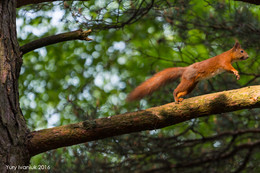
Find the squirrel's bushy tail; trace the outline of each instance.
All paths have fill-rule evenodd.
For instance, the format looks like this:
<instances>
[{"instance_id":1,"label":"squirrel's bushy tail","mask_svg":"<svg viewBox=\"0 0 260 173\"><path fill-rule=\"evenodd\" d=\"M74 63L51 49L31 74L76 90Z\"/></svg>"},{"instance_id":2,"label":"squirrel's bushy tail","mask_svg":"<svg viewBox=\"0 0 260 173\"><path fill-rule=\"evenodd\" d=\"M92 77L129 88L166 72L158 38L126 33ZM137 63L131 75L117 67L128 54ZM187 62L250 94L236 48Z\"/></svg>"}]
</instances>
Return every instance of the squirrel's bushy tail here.
<instances>
[{"instance_id":1,"label":"squirrel's bushy tail","mask_svg":"<svg viewBox=\"0 0 260 173\"><path fill-rule=\"evenodd\" d=\"M157 90L162 86L174 80L175 80L181 76L186 68L184 67L175 67L171 68L168 68L157 73L153 76L141 84L137 87L128 95L126 100L129 101L139 100L140 99L147 95L148 95Z\"/></svg>"}]
</instances>

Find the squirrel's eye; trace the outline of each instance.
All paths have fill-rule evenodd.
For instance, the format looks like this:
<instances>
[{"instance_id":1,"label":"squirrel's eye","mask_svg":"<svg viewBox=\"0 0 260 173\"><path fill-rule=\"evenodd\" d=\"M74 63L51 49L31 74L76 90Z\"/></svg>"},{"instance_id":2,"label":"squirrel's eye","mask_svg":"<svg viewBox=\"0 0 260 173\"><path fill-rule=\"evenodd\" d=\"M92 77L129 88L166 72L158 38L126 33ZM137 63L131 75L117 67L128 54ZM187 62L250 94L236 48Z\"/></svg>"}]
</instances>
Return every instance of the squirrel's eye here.
<instances>
[{"instance_id":1,"label":"squirrel's eye","mask_svg":"<svg viewBox=\"0 0 260 173\"><path fill-rule=\"evenodd\" d=\"M241 50L241 53L243 53L243 50Z\"/></svg>"}]
</instances>

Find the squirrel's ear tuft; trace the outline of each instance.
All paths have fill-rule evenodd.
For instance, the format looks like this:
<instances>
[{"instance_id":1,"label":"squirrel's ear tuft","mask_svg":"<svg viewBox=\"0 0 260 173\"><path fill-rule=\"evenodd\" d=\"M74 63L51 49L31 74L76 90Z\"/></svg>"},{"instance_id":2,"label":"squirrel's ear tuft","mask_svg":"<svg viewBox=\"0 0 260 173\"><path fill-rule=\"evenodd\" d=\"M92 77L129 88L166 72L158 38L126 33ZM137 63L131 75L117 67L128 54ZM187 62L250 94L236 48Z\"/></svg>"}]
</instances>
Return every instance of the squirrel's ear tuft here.
<instances>
[{"instance_id":1,"label":"squirrel's ear tuft","mask_svg":"<svg viewBox=\"0 0 260 173\"><path fill-rule=\"evenodd\" d=\"M241 48L240 44L236 39L236 42L233 48L232 48L234 51Z\"/></svg>"}]
</instances>

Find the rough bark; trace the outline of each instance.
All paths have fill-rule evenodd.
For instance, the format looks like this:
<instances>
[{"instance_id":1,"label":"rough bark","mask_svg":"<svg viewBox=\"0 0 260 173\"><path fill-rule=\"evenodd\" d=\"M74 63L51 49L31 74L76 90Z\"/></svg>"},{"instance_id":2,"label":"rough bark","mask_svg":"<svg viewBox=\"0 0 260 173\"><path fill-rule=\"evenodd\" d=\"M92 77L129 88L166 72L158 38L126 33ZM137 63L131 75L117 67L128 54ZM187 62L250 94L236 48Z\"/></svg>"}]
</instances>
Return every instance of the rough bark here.
<instances>
[{"instance_id":1,"label":"rough bark","mask_svg":"<svg viewBox=\"0 0 260 173\"><path fill-rule=\"evenodd\" d=\"M0 172L8 172L10 171L7 166L25 166L29 164L29 159L28 150L26 146L26 138L28 131L24 118L19 107L18 79L19 74L22 61L19 50L19 46L17 41L15 19L16 21L16 0L1 0L0 3L0 94L0 161Z\"/></svg>"},{"instance_id":2,"label":"rough bark","mask_svg":"<svg viewBox=\"0 0 260 173\"><path fill-rule=\"evenodd\" d=\"M152 130L172 125L198 117L227 112L249 108L260 108L260 86L251 86L249 87L217 93L186 99L182 103L178 104L172 103L157 107L150 108L145 110L117 115L111 117L96 119L68 125L32 132L30 135L29 144L30 154L34 155L53 149L61 147L68 146L85 142L101 139L108 137L146 130Z\"/></svg>"}]
</instances>

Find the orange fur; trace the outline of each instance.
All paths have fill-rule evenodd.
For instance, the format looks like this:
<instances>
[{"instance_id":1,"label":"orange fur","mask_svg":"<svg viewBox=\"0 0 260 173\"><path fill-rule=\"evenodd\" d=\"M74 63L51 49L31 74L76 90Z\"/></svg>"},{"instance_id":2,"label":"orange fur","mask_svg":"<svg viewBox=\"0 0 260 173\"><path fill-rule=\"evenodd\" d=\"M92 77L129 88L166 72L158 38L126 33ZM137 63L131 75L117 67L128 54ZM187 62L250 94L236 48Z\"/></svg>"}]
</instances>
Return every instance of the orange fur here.
<instances>
[{"instance_id":1,"label":"orange fur","mask_svg":"<svg viewBox=\"0 0 260 173\"><path fill-rule=\"evenodd\" d=\"M157 90L162 86L170 82L175 80L180 77L181 78L181 82L174 91L173 95L176 103L180 102L184 99L179 98L186 95L190 93L195 87L198 82L204 79L210 78L225 71L229 72L234 73L238 81L240 77L237 70L232 66L232 63L238 61L247 59L249 57L247 53L243 50L238 42L236 42L233 48L221 54L203 61L195 63L189 66L185 67L178 67L168 68L162 71L155 74L155 75L144 82L132 91L127 97L127 101L131 101L140 99L149 94Z\"/></svg>"}]
</instances>

